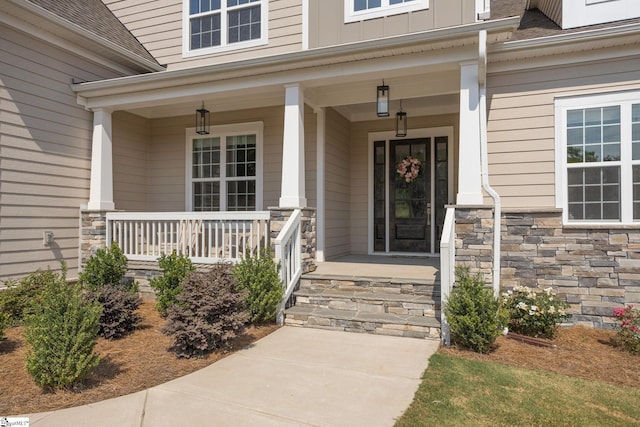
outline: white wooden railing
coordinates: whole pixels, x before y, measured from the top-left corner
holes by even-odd
[[[277,319],[277,323],[281,325],[284,321],[284,309],[302,274],[301,232],[301,210],[297,209],[293,213],[275,240],[275,261],[280,264],[280,277],[283,283],[284,291],[283,298],[278,311]]]
[[[195,263],[214,263],[222,261],[236,262],[248,251],[255,252],[270,245],[269,230],[269,219],[270,215],[268,211],[256,212],[193,212],[151,213],[115,212],[107,214],[106,234],[107,244],[117,242],[124,254],[129,260],[144,261],[154,261],[164,254],[169,254],[175,251],[179,254],[187,256]]]
[[[455,208],[447,208],[440,245],[440,273],[441,295],[441,326],[442,342],[446,345],[450,345],[450,329],[444,312],[444,308],[449,298],[455,279]]]

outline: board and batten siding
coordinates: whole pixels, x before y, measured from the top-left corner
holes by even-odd
[[[559,97],[610,92],[640,88],[640,57],[632,59],[570,65],[522,71],[488,74],[488,123],[487,127],[490,183],[501,196],[503,206],[509,208],[555,208],[555,122],[554,99]]]
[[[325,256],[328,260],[349,254],[351,250],[350,243],[350,201],[351,193],[350,186],[352,164],[350,150],[350,122],[333,109],[327,107],[325,121],[326,125],[325,144],[325,168],[324,172],[325,180],[324,202],[325,220]]]
[[[364,41],[460,25],[476,22],[476,9],[475,0],[430,0],[429,9],[354,22],[345,23],[344,8],[344,0],[335,1],[319,0],[309,0],[309,48],[315,48]]]
[[[302,50],[302,0],[269,0],[268,44],[250,48],[235,50],[226,50],[220,53],[182,58],[182,0],[158,0],[142,2],[135,0],[103,0],[109,8],[156,59],[161,64],[166,65],[169,70],[236,61],[259,57],[293,52]]]
[[[395,118],[370,121],[355,122],[351,124],[350,137],[350,162],[349,166],[350,172],[350,226],[351,254],[366,254],[368,250],[368,217],[369,213],[368,200],[368,193],[369,167],[368,163],[369,133],[394,131],[395,127]],[[453,141],[450,141],[451,159],[458,159],[459,117],[457,114],[442,114],[429,116],[409,117],[409,129],[435,128],[440,127],[453,127]],[[453,189],[457,188],[457,167],[455,165]]]
[[[0,76],[0,281],[26,275],[40,269],[59,269],[62,260],[68,264],[68,278],[77,277],[79,236],[79,211],[81,204],[86,204],[89,196],[91,142],[93,125],[92,114],[77,103],[76,95],[69,89],[73,78],[89,81],[117,77],[114,73],[71,53],[7,26],[0,25],[0,68],[2,72]],[[53,231],[54,241],[49,247],[43,244],[44,231]]]

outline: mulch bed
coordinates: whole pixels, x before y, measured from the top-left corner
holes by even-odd
[[[6,331],[7,339],[0,344],[0,416],[34,413],[60,409],[87,404],[143,390],[155,386],[205,367],[231,353],[214,352],[203,358],[177,359],[174,354],[167,351],[171,340],[160,331],[165,322],[158,314],[152,302],[144,302],[138,312],[144,319],[139,329],[125,338],[111,341],[99,339],[96,350],[101,356],[100,364],[87,379],[73,391],[59,391],[55,393],[43,393],[27,372],[25,366],[26,345],[22,337],[24,332],[21,327],[12,328]],[[262,325],[248,328],[245,334],[234,340],[231,352],[245,347],[277,329],[276,325]]]
[[[497,339],[493,350],[488,354],[480,354],[460,349],[454,346],[440,349],[441,353],[459,356],[470,359],[490,361],[531,369],[538,369],[581,378],[614,384],[640,388],[640,356],[631,354],[614,347],[611,343],[611,338],[615,333],[609,330],[593,329],[580,326],[560,328],[554,340],[539,340],[552,346],[538,346],[502,336]]]

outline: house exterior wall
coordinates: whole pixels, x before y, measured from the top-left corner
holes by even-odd
[[[88,81],[117,77],[115,73],[58,47],[4,25],[0,25],[0,69],[0,190],[0,280],[26,275],[38,269],[59,269],[59,261],[67,261],[69,279],[77,276],[79,237],[79,207],[88,201],[90,170],[91,144],[93,126],[92,113],[79,105],[70,85],[74,78]],[[54,241],[49,247],[43,244],[43,231],[53,231]]]
[[[150,135],[150,121],[146,119],[127,112],[115,112],[112,117],[113,141],[113,180],[114,202],[118,210],[135,211],[146,211],[148,207],[149,184],[150,180],[148,176],[150,151],[149,147]]]
[[[555,120],[554,101],[555,97],[608,92],[640,88],[640,71],[637,57],[632,59],[605,61],[492,74],[488,74],[488,139],[490,183],[501,196],[503,206],[507,208],[555,208]],[[491,203],[487,197],[486,203]]]
[[[351,158],[350,129],[351,125],[348,120],[329,107],[326,111],[325,164],[325,200],[324,204],[325,220],[325,257],[329,259],[339,257],[350,253],[350,201],[351,195],[350,184],[352,165]]]
[[[350,191],[350,226],[351,254],[368,254],[368,214],[369,210],[368,203],[368,185],[369,173],[368,156],[369,132],[382,132],[395,129],[395,117],[394,119],[357,122],[352,123],[350,135],[350,163],[349,167],[351,175],[350,180],[351,184]],[[454,129],[454,139],[451,143],[453,147],[453,159],[458,158],[459,118],[457,114],[432,115],[434,116],[408,117],[409,129],[430,128],[450,126]],[[458,187],[455,177],[458,173],[454,169],[454,189]]]
[[[236,50],[228,50],[215,54],[183,58],[182,41],[182,0],[155,0],[151,8],[148,3],[142,4],[136,0],[104,0],[105,3],[157,60],[161,64],[165,64],[168,70],[235,61],[302,50],[302,0],[269,0],[268,45]]]
[[[350,43],[417,32],[466,24],[476,22],[476,0],[429,0],[429,9],[349,23],[345,23],[344,1],[309,0],[309,47],[313,48]]]
[[[193,116],[184,116],[168,118],[146,119],[124,112],[115,112],[114,117],[114,139],[113,146],[114,168],[114,199],[117,210],[167,212],[181,212],[185,210],[186,164],[186,129],[194,126]],[[264,125],[263,136],[263,209],[278,206],[281,186],[284,109],[279,107],[263,108],[230,112],[213,112],[211,126],[261,121]],[[311,108],[305,107],[305,150],[306,186],[308,206],[316,208],[316,118]]]

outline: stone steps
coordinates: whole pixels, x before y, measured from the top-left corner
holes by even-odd
[[[398,279],[371,277],[351,277],[312,274],[303,275],[299,288],[295,293],[295,305],[285,311],[285,324],[295,326],[418,338],[440,338],[440,299],[439,284],[434,280]]]

